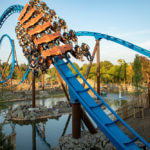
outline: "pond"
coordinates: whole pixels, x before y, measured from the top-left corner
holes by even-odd
[[[69,117],[69,114],[66,114],[54,119],[49,119],[39,123],[36,123],[25,125],[14,124],[10,122],[6,122],[3,127],[3,133],[8,136],[11,135],[11,139],[12,143],[16,149],[17,150],[31,150],[29,149],[38,150],[45,150],[50,149],[58,144],[59,139],[62,135],[71,134],[72,130],[72,123],[71,118],[66,130],[65,131],[65,126],[67,121]],[[104,96],[103,95],[103,99],[115,110],[118,108],[130,99],[130,97],[128,96],[123,96],[120,100],[118,94],[111,93]],[[55,104],[59,101],[66,101],[65,97],[61,98],[53,98],[41,99],[36,101],[36,104],[45,106],[50,107]],[[4,120],[5,113],[7,113],[7,106],[5,109],[5,107],[1,109],[0,118],[0,122],[1,124]],[[13,103],[13,107],[15,107],[20,104],[29,104],[32,102],[30,101],[26,101],[24,102],[17,102]],[[9,105],[8,102],[7,105]]]

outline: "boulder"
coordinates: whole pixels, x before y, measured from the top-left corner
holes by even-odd
[[[18,111],[18,118],[20,119],[24,119],[24,115],[22,111]]]

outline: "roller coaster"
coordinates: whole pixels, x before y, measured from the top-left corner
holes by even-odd
[[[15,13],[19,13],[20,14],[17,25],[15,29],[20,46],[22,47],[24,56],[26,57],[29,63],[29,66],[27,70],[19,84],[26,80],[30,71],[32,71],[35,76],[38,76],[38,70],[40,69],[44,72],[53,64],[61,76],[69,87],[69,92],[72,103],[81,103],[83,107],[95,122],[100,129],[106,136],[114,145],[117,149],[122,150],[129,149],[133,150],[139,149],[135,142],[139,140],[148,148],[150,148],[150,144],[147,142],[121,119],[96,92],[89,84],[86,80],[75,67],[70,60],[70,54],[77,59],[83,60],[84,55],[90,62],[93,59],[89,51],[89,47],[86,43],[82,43],[80,47],[78,44],[78,36],[90,36],[95,38],[95,40],[105,39],[116,43],[126,47],[139,53],[145,56],[150,57],[150,51],[118,38],[104,34],[92,32],[84,31],[80,31],[76,32],[72,30],[68,31],[68,28],[65,21],[57,16],[55,11],[49,8],[45,3],[38,0],[32,0],[24,6],[20,5],[14,5],[5,10],[0,19],[0,29],[9,16]],[[3,71],[0,67],[0,83],[4,83],[11,79],[13,74],[16,63],[13,41],[9,35],[5,34],[0,39],[0,46],[5,36],[9,39],[11,46],[11,50],[12,60],[11,69],[9,74],[6,78]],[[126,128],[131,132],[134,137],[132,139],[121,130],[118,125],[118,121]],[[114,116],[115,120],[112,119],[103,111],[102,106],[105,106]],[[100,104],[97,104],[93,98],[89,95],[88,90],[91,90],[94,94],[100,101]],[[81,78],[84,82],[88,88],[86,90],[80,83],[77,79],[77,76]],[[68,66],[69,63],[78,74],[74,75]]]

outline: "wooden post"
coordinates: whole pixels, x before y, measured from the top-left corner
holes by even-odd
[[[83,77],[87,80],[90,70],[92,66],[93,62],[97,49],[97,44],[96,42],[92,55],[92,59],[89,64],[87,70],[86,75]],[[85,82],[84,81],[82,85],[85,86]]]
[[[97,92],[100,96],[100,50],[99,46],[100,40],[96,40],[97,50]]]
[[[60,75],[56,68],[55,68],[57,75],[62,87],[66,97],[69,103],[70,103],[70,99],[66,89],[64,85]]]
[[[35,76],[33,72],[32,75],[32,108],[35,108]]]
[[[2,97],[3,95],[3,90],[4,92],[3,87],[3,82],[2,85]]]
[[[12,77],[11,79],[11,86],[10,84],[11,88],[11,92],[13,93],[12,82]]]
[[[63,131],[62,136],[64,136],[66,132],[68,126],[71,118],[71,114],[69,114],[65,127]]]
[[[95,130],[94,126],[89,118],[83,109],[81,107],[81,118],[90,132],[92,134],[93,134],[97,133],[96,128]]]
[[[45,80],[44,79],[44,74],[42,72],[42,90],[44,91]]]
[[[72,104],[72,137],[76,139],[80,138],[81,134],[81,110],[80,103],[76,103]]]
[[[85,77],[86,80],[88,77],[88,75],[90,71],[94,58],[97,50],[98,43],[96,41],[96,44],[93,51],[92,55],[92,59],[89,64]]]
[[[32,124],[32,150],[36,150],[36,129],[35,124]]]

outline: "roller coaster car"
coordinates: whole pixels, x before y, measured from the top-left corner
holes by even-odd
[[[66,22],[62,19],[58,19],[60,20],[58,21],[59,23],[59,25],[62,29],[62,27],[66,26]]]
[[[52,41],[60,37],[61,35],[61,33],[59,32],[54,33],[49,35],[46,35],[42,37],[39,39],[34,39],[34,42],[37,46],[43,43],[47,43]]]
[[[32,59],[30,64],[29,67],[32,71],[33,70],[36,69],[37,65],[34,59]]]
[[[41,6],[44,10],[48,11],[49,9],[46,4],[45,2],[41,2]]]
[[[81,52],[81,50],[79,46],[77,45],[76,44],[74,49],[76,53],[80,54]]]
[[[64,56],[68,56],[67,55],[69,51],[74,57],[82,60],[84,54],[85,55],[89,56],[88,51],[88,46],[83,44],[81,49],[77,44],[73,50],[73,48],[72,41],[77,43],[77,38],[75,32],[76,31],[70,30],[68,34],[65,30],[67,27],[65,20],[58,18],[54,10],[48,8],[45,2],[39,2],[39,0],[31,0],[27,6],[23,9],[19,18],[20,22],[16,28],[16,30],[17,36],[20,41],[19,42],[22,47],[24,47],[24,51],[23,49],[25,55],[29,61],[31,70],[35,70],[35,72],[38,72],[38,68],[40,67],[43,73],[47,70],[51,63],[52,57],[57,56],[58,56],[63,59]],[[62,31],[62,28],[64,31],[63,36],[61,35]],[[54,19],[56,20],[57,17],[57,22],[52,20]],[[32,58],[35,57],[36,59]]]
[[[23,24],[28,21],[31,16],[32,16],[36,9],[34,8],[32,8],[24,17],[20,22],[22,24]]]
[[[70,30],[69,32],[69,36],[70,40],[74,41],[72,42],[77,42],[77,38],[75,32],[76,31]]]
[[[52,25],[50,24],[52,23],[48,22],[42,25],[40,25],[36,27],[32,30],[27,33],[30,35],[30,37],[35,34],[41,33],[41,32],[46,30],[46,29]]]
[[[21,13],[18,19],[20,21],[24,16],[28,8],[29,4],[26,4]]]
[[[90,49],[88,45],[84,43],[82,43],[81,47],[82,53],[87,59],[89,61],[93,60],[92,59],[91,55],[89,51],[89,49]]]
[[[33,18],[28,22],[24,25],[22,26],[26,29],[36,24],[43,16],[43,14],[40,14],[35,17],[37,18]]]
[[[54,32],[61,31],[61,28],[56,21],[54,21],[52,27],[51,28]]]
[[[65,53],[72,50],[73,48],[72,44],[65,44],[67,45],[57,46],[56,46],[52,48],[45,51],[42,50],[42,55],[44,58],[45,60],[47,56],[51,56],[49,57],[55,56],[59,56],[60,54],[60,56]]]
[[[48,56],[46,59],[43,59],[41,56],[38,60],[38,64],[42,72],[42,73],[46,73],[46,71],[50,66],[52,62]]]
[[[50,11],[50,15],[52,18],[56,16],[56,12],[54,10],[50,9],[49,13]]]
[[[74,50],[71,50],[72,57],[73,56],[77,59],[81,59],[79,60],[83,61],[83,56],[81,52],[81,48],[77,45],[75,45]]]
[[[64,32],[63,34],[63,38],[66,38],[64,39],[69,40],[69,36],[67,32]]]

